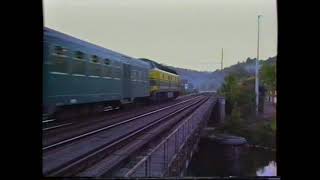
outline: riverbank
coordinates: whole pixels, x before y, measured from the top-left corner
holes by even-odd
[[[269,104],[261,115],[257,117],[255,115],[247,116],[242,116],[240,110],[236,107],[231,115],[226,117],[224,124],[215,124],[207,127],[203,130],[199,145],[199,151],[195,153],[188,168],[187,176],[270,176],[276,176],[276,125],[275,106]],[[223,140],[223,137],[233,137],[234,136],[238,136],[239,141],[234,141],[229,139]],[[234,143],[229,146],[228,143]],[[227,136],[221,136],[221,134],[225,135]],[[216,137],[222,137],[220,139]]]
[[[255,147],[264,147],[272,149],[276,149],[276,117],[268,118],[258,117],[260,118],[252,118],[244,120],[240,119],[236,120],[228,118],[225,124],[219,127],[217,127],[213,133],[218,134],[222,133],[227,134],[239,136],[246,138],[249,144]]]
[[[264,107],[264,112],[257,117],[255,115],[240,117],[240,114],[237,114],[237,110],[233,115],[227,117],[225,123],[216,128],[213,134],[217,134],[221,133],[239,136],[246,138],[249,144],[254,147],[263,147],[275,150],[276,148],[276,107],[273,103],[269,102],[265,102]]]

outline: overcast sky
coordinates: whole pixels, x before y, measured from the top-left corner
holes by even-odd
[[[43,0],[44,22],[45,26],[104,47],[133,57],[140,57],[152,59],[165,64],[189,69],[213,71],[220,68],[221,51],[224,47],[224,66],[228,66],[244,60],[248,57],[254,58],[257,54],[257,14],[263,15],[260,24],[260,60],[277,55],[277,17],[276,0]]]

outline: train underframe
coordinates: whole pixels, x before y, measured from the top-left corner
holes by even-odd
[[[153,101],[158,101],[156,102],[160,101],[174,99],[178,97],[179,96],[179,92],[175,91],[171,91],[169,92],[155,92],[151,93],[150,100]]]
[[[103,102],[97,102],[93,103],[77,104],[71,105],[57,106],[53,106],[45,108],[44,111],[45,113],[51,115],[49,116],[58,120],[63,120],[70,119],[78,117],[87,116],[94,114],[100,113],[105,111],[106,107],[109,107],[113,109],[118,109],[122,106],[120,101],[107,101]]]
[[[46,114],[50,114],[50,117],[54,118],[57,120],[64,120],[71,119],[79,117],[87,116],[104,112],[107,106],[114,110],[123,109],[129,108],[133,106],[138,106],[144,104],[156,103],[173,99],[177,98],[179,96],[179,92],[155,92],[157,93],[153,93],[148,97],[137,97],[132,99],[126,103],[121,102],[120,100],[112,101],[101,102],[81,104],[68,105],[60,106],[55,106],[47,107],[42,111]]]

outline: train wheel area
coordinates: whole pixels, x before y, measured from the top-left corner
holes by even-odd
[[[103,102],[86,104],[74,105],[70,105],[57,107],[55,113],[50,116],[53,117],[58,121],[62,121],[73,120],[80,117],[85,117],[97,114],[101,114],[101,113],[110,111],[119,110],[121,107],[121,103],[117,101],[113,101],[115,102]]]

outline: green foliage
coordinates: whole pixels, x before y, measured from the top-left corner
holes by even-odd
[[[236,107],[232,110],[231,117],[231,121],[240,121],[241,119],[241,115],[240,108],[238,106],[234,106]]]
[[[219,95],[224,96],[228,102],[230,102],[232,108],[231,115],[227,117],[224,125],[216,130],[220,132],[228,133],[244,137],[252,144],[255,144],[270,147],[275,147],[276,143],[276,120],[274,117],[271,121],[269,120],[258,120],[254,118],[254,121],[250,121],[248,116],[252,115],[255,109],[255,78],[253,77],[248,78],[244,73],[240,72],[236,73],[232,73],[225,78],[225,82],[222,86],[218,91]],[[263,85],[270,91],[274,91],[276,88],[276,64],[271,65],[267,63],[264,63],[261,69],[260,76],[260,80]],[[251,61],[250,59],[246,61]]]
[[[221,133],[232,134],[234,135],[243,137],[247,139],[250,144],[262,145],[263,146],[275,148],[276,144],[276,136],[275,132],[272,128],[271,122],[267,122],[267,123],[261,121],[254,125],[250,125],[245,122],[245,121],[241,119],[237,119],[239,120],[229,118],[223,127],[221,127],[217,129],[217,133]]]
[[[229,76],[225,78],[225,82],[222,86],[222,87],[219,91],[219,95],[221,95],[225,97],[228,102],[230,102],[231,106],[231,107],[235,107],[240,106],[239,110],[241,113],[243,118],[244,117],[254,111],[255,101],[254,83],[254,79],[251,78],[243,80],[238,79],[237,76],[233,75],[229,75]]]
[[[260,73],[260,77],[262,84],[266,86],[269,91],[275,91],[276,89],[276,64],[270,65],[272,64],[264,63],[261,68]]]
[[[241,114],[240,109],[238,106],[234,106],[236,107],[232,109],[232,112],[230,116],[227,120],[223,127],[219,130],[221,130],[225,132],[227,131],[229,133],[237,134],[242,131],[245,127],[245,123],[244,119],[241,118]]]
[[[250,74],[246,71],[248,70],[245,70],[243,66],[237,65],[235,65],[231,71],[230,69],[230,75],[237,77],[239,80],[243,79],[247,79],[245,78],[249,77]]]
[[[270,124],[271,128],[275,133],[276,130],[276,118],[273,118]]]
[[[244,117],[252,113],[253,113],[255,105],[255,99],[254,86],[254,82],[251,81],[253,80],[248,80],[250,81],[246,81],[239,86],[239,93],[237,97],[237,103],[239,104],[241,113],[245,116]]]
[[[222,95],[232,104],[234,104],[236,102],[236,98],[239,92],[238,81],[238,80],[235,75],[230,75],[225,78],[225,83],[223,84],[220,93],[221,91],[221,95]]]
[[[274,148],[276,144],[276,140],[275,131],[273,131],[271,127],[271,123],[269,122],[264,124],[263,124],[252,130],[254,135],[256,136],[256,137],[252,143]]]
[[[255,93],[254,89],[255,78],[240,79],[233,75],[229,75],[231,76],[226,77],[225,82],[219,92],[222,95],[232,104],[232,109],[230,117],[226,118],[226,123],[217,131],[221,131],[225,133],[237,135],[247,138],[250,144],[254,144],[261,145],[269,147],[275,147],[275,128],[275,120],[271,121],[260,120],[254,121],[253,120],[254,124],[250,123],[248,116],[254,112],[255,108]]]

